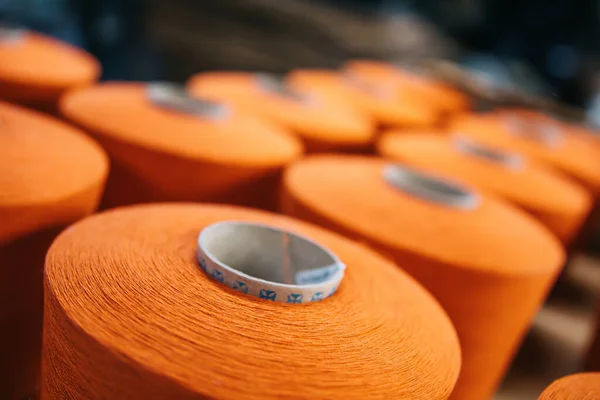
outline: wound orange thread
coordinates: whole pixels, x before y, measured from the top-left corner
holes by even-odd
[[[368,114],[381,126],[388,127],[400,127],[416,129],[426,129],[436,124],[440,117],[439,111],[413,93],[406,91],[397,93],[388,85],[378,85],[366,83],[362,83],[357,79],[353,79],[351,75],[332,70],[293,70],[286,79],[291,86],[312,93],[317,93],[322,96],[326,96],[336,101],[343,102]]]
[[[506,150],[523,153],[529,157],[544,163],[569,177],[586,188],[593,196],[594,204],[575,241],[570,247],[570,250],[585,247],[600,221],[600,208],[597,204],[600,200],[600,154],[590,141],[566,128],[565,125],[539,114],[526,111],[501,111],[501,112],[479,115],[461,116],[451,123],[450,132],[456,134],[465,135],[479,142]],[[554,142],[546,143],[542,140],[536,140],[526,135],[531,131],[546,132],[554,136]]]
[[[540,396],[537,400],[596,400],[600,398],[600,373],[580,373],[561,378],[553,382]]]
[[[432,77],[425,76],[421,76],[413,72],[397,67],[390,63],[376,61],[362,60],[355,60],[347,63],[344,68],[344,71],[366,83],[370,83],[378,85],[383,85],[394,88],[398,95],[402,97],[402,93],[407,91],[416,95],[422,100],[427,102],[445,114],[458,112],[466,110],[470,105],[470,99],[466,94]]]
[[[78,130],[44,115],[5,103],[0,103],[0,327],[0,398],[10,400],[20,400],[26,396],[36,396],[39,389],[39,373],[42,327],[42,268],[46,251],[55,236],[62,228],[94,211],[100,199],[108,171],[108,160],[101,148]]]
[[[350,151],[361,151],[369,147],[374,141],[376,130],[375,122],[366,114],[348,105],[325,96],[310,92],[299,87],[291,88],[283,82],[273,81],[270,75],[263,76],[259,74],[240,72],[211,72],[194,75],[188,82],[188,89],[197,96],[210,96],[234,102],[237,106],[258,115],[292,131],[302,139],[308,152],[319,152],[343,150]],[[281,93],[268,88],[281,84],[287,93]]]
[[[60,95],[68,89],[91,84],[98,79],[101,71],[99,62],[89,54],[64,42],[36,33],[25,31],[20,39],[9,40],[3,39],[0,31],[0,95],[0,99],[35,106],[39,106],[45,109],[54,107]]]
[[[287,132],[219,102],[206,101],[206,115],[198,115],[163,107],[151,102],[148,88],[169,86],[151,86],[140,83],[106,83],[69,93],[60,101],[61,112],[71,121],[82,127],[102,144],[111,157],[112,169],[102,207],[109,207],[144,202],[169,201],[218,201],[267,207],[274,196],[279,172],[285,165],[302,154],[302,144]]]
[[[307,220],[366,242],[393,258],[400,267],[408,272],[433,293],[448,313],[457,330],[463,354],[461,375],[451,399],[478,400],[489,398],[494,392],[538,309],[558,274],[564,259],[564,253],[559,243],[545,227],[519,210],[499,199],[465,190],[443,189],[442,194],[451,198],[464,194],[469,201],[466,208],[452,207],[420,198],[396,188],[386,180],[383,173],[389,162],[381,159],[334,155],[309,157],[289,167],[284,174],[282,208],[286,214]],[[437,185],[426,184],[420,190],[428,190]]]
[[[383,399],[432,400],[448,399],[461,367],[457,337],[449,320],[437,303],[419,284],[382,257],[360,245],[317,227],[279,215],[231,206],[178,204],[134,206],[105,212],[74,225],[54,242],[46,261],[42,400],[159,399]],[[326,300],[302,305],[273,302],[245,295],[208,277],[196,262],[197,237],[204,227],[225,220],[257,222],[305,235],[335,253],[346,266],[345,276],[336,292]]]
[[[584,141],[564,130],[560,124],[535,121],[504,113],[491,113],[480,115],[476,114],[459,116],[450,124],[449,131],[454,135],[466,136],[483,144],[509,151],[517,152],[544,163],[564,173],[587,189],[596,197],[600,194],[600,158]],[[525,136],[534,130],[545,131],[556,138],[553,144]]]
[[[500,196],[514,204],[545,224],[565,245],[569,245],[579,231],[591,208],[591,197],[585,189],[540,163],[528,159],[517,153],[497,151],[494,147],[483,146],[460,137],[455,137],[450,140],[437,135],[397,133],[391,130],[380,139],[377,146],[379,153],[385,156],[414,166],[428,168],[457,178],[484,191]],[[476,151],[488,152],[481,154]]]

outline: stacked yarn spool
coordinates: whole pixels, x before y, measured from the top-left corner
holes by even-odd
[[[523,118],[520,114],[506,113],[492,113],[488,115],[478,115],[462,116],[453,121],[450,127],[451,134],[468,137],[484,145],[512,152],[517,152],[549,165],[565,174],[589,190],[595,199],[600,192],[600,159],[594,148],[577,136],[571,134],[560,124],[552,122]]]
[[[303,140],[308,152],[341,151],[364,151],[374,142],[376,123],[367,113],[314,91],[309,90],[299,85],[293,86],[286,83],[283,79],[267,74],[259,74],[236,72],[201,73],[191,78],[188,86],[193,95],[207,96],[231,101],[239,107],[261,116],[297,134]]]
[[[537,400],[594,400],[600,398],[600,373],[580,373],[561,378],[552,383],[540,396]]]
[[[421,98],[417,94],[406,91],[396,92],[394,88],[382,83],[363,82],[349,74],[345,74],[341,72],[324,70],[296,70],[291,72],[287,78],[289,85],[311,93],[316,93],[321,96],[327,96],[333,100],[346,103],[370,115],[381,127],[388,128],[419,129],[427,129],[437,124],[441,116],[438,108]]]
[[[100,199],[108,171],[108,159],[100,147],[77,130],[51,118],[16,106],[0,102],[0,325],[2,329],[0,345],[0,398],[11,400],[35,395],[39,387],[39,373],[42,321],[42,269],[46,251],[56,234],[64,227],[94,211]]]
[[[516,153],[498,150],[458,136],[450,139],[436,135],[415,134],[409,135],[401,133],[389,132],[384,135],[378,143],[378,151],[385,156],[418,167],[428,168],[454,177],[488,192],[499,196],[511,202],[545,224],[566,246],[570,245],[591,209],[591,198],[585,189],[547,167]]]
[[[176,205],[156,205],[124,208],[89,218],[63,233],[50,250],[46,265],[43,400],[82,399],[91,400],[112,399],[307,399],[448,399],[460,369],[460,353],[455,331],[442,309],[422,287],[384,258],[348,240],[314,226],[265,212],[228,206]],[[340,259],[347,268],[340,274]],[[316,250],[317,243],[328,250]]]
[[[556,169],[584,187],[589,191],[595,205],[600,197],[600,154],[590,140],[584,140],[580,134],[574,134],[570,126],[552,119],[529,113],[519,113],[504,111],[481,116],[482,115],[463,116],[455,120],[451,125],[451,131],[453,135],[465,136],[484,145],[507,151],[520,153]],[[575,247],[579,247],[586,242],[591,231],[597,229],[598,223],[598,207],[594,205],[594,210],[585,222],[582,231],[576,241]]]
[[[409,68],[408,65],[398,66],[388,63],[363,60],[356,60],[347,63],[344,70],[347,74],[360,81],[366,83],[390,87],[399,97],[408,92],[437,108],[441,113],[451,114],[467,110],[470,105],[470,99],[462,92],[430,76],[425,76],[422,71]]]
[[[38,108],[47,111],[55,111],[55,105],[60,95],[69,89],[93,83],[100,76],[100,65],[91,55],[60,41],[24,29],[0,25],[0,94],[0,100],[15,102]]]
[[[541,224],[506,203],[429,173],[371,158],[332,155],[309,158],[299,162],[285,172],[282,210],[287,214],[316,223],[366,243],[386,254],[427,288],[447,311],[457,330],[463,353],[463,363],[460,377],[452,398],[477,400],[491,397],[494,392],[522,338],[556,277],[564,260],[564,253],[559,243]]]
[[[286,131],[240,111],[233,106],[207,98],[194,100],[179,86],[166,83],[105,83],[68,93],[61,101],[60,108],[65,117],[91,134],[103,145],[111,157],[112,167],[103,207],[107,207],[153,201],[229,201],[241,204],[267,207],[274,200],[278,174],[285,165],[302,154],[302,144]]]

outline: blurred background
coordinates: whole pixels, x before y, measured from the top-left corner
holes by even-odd
[[[293,67],[335,67],[348,58],[366,57],[375,58],[423,57],[443,58],[486,73],[499,82],[515,82],[533,92],[552,96],[565,103],[590,109],[597,108],[598,74],[599,2],[591,0],[557,0],[549,3],[539,0],[510,1],[488,0],[431,0],[411,1],[341,0],[174,0],[170,1],[146,0],[0,0],[0,18],[5,21],[14,21],[85,48],[101,60],[103,67],[103,79],[132,80],[164,79],[182,81],[195,72],[212,69],[234,69],[286,71]],[[590,118],[600,124],[600,118],[591,113]]]

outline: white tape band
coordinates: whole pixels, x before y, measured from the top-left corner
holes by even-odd
[[[270,301],[297,304],[308,303],[322,300],[334,294],[344,275],[345,266],[335,254],[306,237],[274,227],[255,223],[240,221],[224,221],[209,226],[203,229],[198,238],[197,258],[201,268],[212,278],[239,292]]]

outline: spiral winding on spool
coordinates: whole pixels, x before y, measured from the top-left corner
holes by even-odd
[[[125,207],[91,217],[63,232],[50,249],[46,264],[42,400],[74,399],[78,400],[174,398],[179,399],[308,399],[400,399],[441,400],[449,397],[460,370],[460,353],[457,338],[450,321],[434,299],[422,287],[388,261],[364,247],[320,228],[279,215],[231,206],[177,204]]]
[[[19,400],[27,396],[36,396],[39,389],[40,352],[42,332],[42,272],[45,254],[53,239],[63,228],[94,211],[100,200],[108,172],[108,159],[100,147],[81,132],[50,117],[16,106],[0,102],[0,327],[0,399]]]
[[[495,390],[530,323],[558,274],[565,257],[562,247],[549,231],[538,222],[503,201],[476,191],[466,185],[448,178],[430,169],[416,168],[372,158],[330,155],[309,157],[290,166],[284,175],[282,204],[281,208],[286,214],[318,224],[367,244],[392,259],[427,288],[447,311],[457,330],[463,353],[461,375],[451,398],[479,400],[491,396]]]
[[[392,131],[383,135],[377,146],[380,154],[416,167],[429,168],[461,180],[488,193],[504,198],[545,224],[566,245],[570,245],[578,233],[592,206],[592,199],[585,189],[540,163],[526,158],[520,154],[504,151],[494,147],[483,145],[474,140],[457,135],[449,139],[437,135],[396,133]]]
[[[102,207],[110,207],[145,202],[172,201],[199,201],[230,202],[268,208],[273,200],[279,172],[288,163],[302,154],[302,144],[287,132],[240,111],[229,104],[208,98],[200,99],[189,96],[181,86],[162,82],[148,83],[106,83],[69,93],[61,100],[61,111],[71,121],[85,129],[104,146],[111,158],[112,169]]]
[[[100,74],[100,63],[89,54],[81,50],[58,40],[14,26],[0,25],[0,32],[0,99],[24,104],[56,112],[55,106],[59,96],[69,89],[90,84],[97,80]]]

